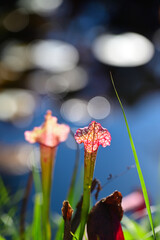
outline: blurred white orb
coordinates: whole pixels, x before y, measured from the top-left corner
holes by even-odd
[[[17,72],[21,72],[29,69],[32,68],[32,65],[27,56],[26,47],[26,46],[19,42],[15,41],[11,41],[6,43],[2,51],[1,60],[1,61],[4,65],[5,66],[11,70]]]
[[[0,94],[0,120],[5,121],[9,120],[16,114],[17,110],[17,105],[15,100],[9,95],[3,92],[1,93]]]
[[[6,16],[5,17],[3,21],[3,24],[6,29],[11,32],[18,32],[22,30],[28,25],[29,21],[29,15],[25,9],[23,8],[20,8],[16,9],[12,11]]]
[[[103,119],[107,117],[110,113],[110,105],[109,101],[105,98],[100,96],[95,96],[97,97],[92,98],[88,103],[87,107],[89,115],[93,118],[96,119]]]
[[[47,92],[51,92],[57,94],[61,93],[66,92],[76,91],[82,89],[87,85],[88,81],[88,77],[86,71],[81,67],[75,67],[75,68],[69,71],[59,74],[55,74],[53,75],[47,80],[46,85]]]
[[[33,43],[28,46],[28,56],[30,60],[35,66],[48,70],[52,72],[58,73],[70,70],[74,68],[77,64],[79,59],[79,55],[78,52],[75,47],[70,44],[66,43],[62,41],[54,40],[40,40]]]
[[[90,121],[90,117],[87,110],[87,102],[83,100],[79,99],[70,99],[66,101],[62,104],[60,111],[63,117],[67,120],[74,123],[80,124],[84,124],[89,122]]]
[[[56,9],[62,4],[63,0],[33,0],[30,1],[26,0],[19,0],[18,5],[25,8],[29,11],[31,12],[35,12],[40,15],[45,15],[50,13]]]
[[[23,89],[9,89],[2,91],[0,94],[0,120],[5,121],[14,121],[14,120],[23,118],[28,117],[33,114],[34,111],[36,106],[36,102],[35,98],[31,92]]]
[[[138,66],[146,63],[151,60],[154,54],[154,47],[152,43],[145,37],[139,34],[130,32],[125,33],[116,35],[112,34],[106,34],[101,36],[96,39],[92,46],[93,52],[97,59],[102,62],[110,65],[124,67],[129,67]]]

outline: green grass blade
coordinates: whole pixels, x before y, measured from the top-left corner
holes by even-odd
[[[36,193],[41,193],[42,191],[41,180],[39,171],[33,166],[32,171],[33,177],[35,188]]]
[[[42,236],[41,219],[41,214],[42,202],[41,204],[42,198],[42,192],[41,179],[40,174],[38,170],[34,165],[32,168],[32,171],[33,177],[35,189],[36,195],[35,193],[34,210],[32,226],[32,239],[35,240],[42,240]]]
[[[64,228],[64,221],[62,217],[61,216],[61,220],[56,234],[55,239],[56,240],[62,239],[63,238]]]
[[[80,157],[80,153],[79,144],[75,141],[77,149],[76,148],[75,164],[73,171],[72,177],[71,179],[71,183],[69,189],[69,191],[67,195],[67,199],[71,205],[71,206],[73,205],[74,197],[75,188],[76,180],[78,169]],[[71,130],[71,134],[74,139],[74,134]]]
[[[33,240],[40,240],[42,239],[41,224],[41,207],[42,209],[41,200],[41,194],[39,193],[35,195],[34,213],[32,228],[32,232]]]
[[[1,192],[0,199],[0,205],[4,206],[4,205],[8,204],[10,200],[9,195],[7,189],[4,184],[2,178],[0,178],[0,188]]]
[[[131,134],[128,123],[123,106],[120,99],[115,86],[111,72],[110,75],[113,87],[118,100],[122,110],[126,126],[128,133],[131,146],[133,154],[135,160],[136,166],[140,181],[143,193],[146,206],[150,223],[153,234],[154,239],[156,240],[155,230],[154,229],[152,216],[150,206],[149,200],[145,183],[141,169],[137,155],[133,140]]]
[[[78,240],[78,238],[71,232],[70,232],[74,239]]]

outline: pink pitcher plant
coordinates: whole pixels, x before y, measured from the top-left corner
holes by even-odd
[[[45,116],[45,120],[41,127],[36,127],[31,131],[26,131],[25,134],[25,139],[30,143],[36,143],[36,142],[40,144],[40,156],[41,160],[42,178],[42,192],[43,196],[42,213],[42,226],[43,240],[50,240],[51,238],[51,231],[49,219],[50,200],[50,196],[52,180],[52,174],[54,166],[55,160],[56,151],[58,146],[60,142],[62,142],[66,140],[70,131],[70,129],[68,125],[62,124],[58,124],[57,122],[57,118],[52,116],[52,112],[48,110]]]
[[[78,129],[75,135],[75,140],[76,138],[77,143],[84,143],[84,173],[83,194],[83,198],[81,216],[81,220],[80,231],[79,240],[82,240],[84,232],[86,222],[87,222],[88,213],[90,204],[90,198],[91,186],[93,178],[94,168],[95,167],[96,157],[99,145],[101,145],[105,147],[110,144],[111,140],[111,136],[107,129],[103,128],[100,124],[94,121],[93,121],[88,125],[90,126]]]

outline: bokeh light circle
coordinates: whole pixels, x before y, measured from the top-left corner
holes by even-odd
[[[88,102],[88,103],[87,107],[89,115],[93,118],[96,119],[103,119],[107,117],[110,113],[110,105],[109,101],[105,98],[101,96],[97,96],[93,98]]]
[[[46,85],[47,92],[49,92],[57,94],[65,92],[68,92],[77,91],[84,88],[87,85],[88,81],[88,77],[86,71],[81,67],[75,67],[75,68],[71,70],[60,74],[56,74],[52,76],[47,80]]]
[[[18,5],[27,9],[28,11],[38,13],[36,14],[43,15],[47,15],[51,13],[56,9],[62,4],[63,0],[33,0],[30,1],[26,0],[19,0]]]
[[[154,47],[152,43],[145,37],[139,34],[131,32],[116,35],[112,34],[105,34],[98,37],[93,44],[92,48],[94,54],[98,60],[106,64],[123,67],[130,67],[142,65],[146,63],[151,60],[154,54]]]
[[[90,121],[90,117],[87,110],[87,102],[85,100],[77,99],[70,99],[66,101],[62,104],[60,111],[63,117],[68,121],[78,124],[85,124],[89,122]]]
[[[4,66],[9,69],[16,72],[22,72],[31,68],[32,68],[32,65],[28,58],[27,51],[27,50],[26,46],[22,44],[22,43],[15,40],[16,41],[10,41],[8,42],[4,45],[1,57],[1,61]]]
[[[20,9],[16,9],[12,11],[6,16],[5,17],[3,21],[3,24],[6,29],[11,32],[18,32],[22,30],[28,25],[29,21],[29,15],[25,9],[23,8],[18,8]]]
[[[79,59],[79,56],[78,52],[74,46],[65,42],[56,40],[39,40],[32,43],[28,46],[28,56],[31,62],[36,66],[53,72],[58,73],[70,70],[74,68],[77,64]]]
[[[35,109],[36,105],[36,100],[33,94],[29,91],[22,89],[9,89],[2,91],[0,94],[0,120],[5,121],[13,121],[19,119],[26,118],[32,115]]]

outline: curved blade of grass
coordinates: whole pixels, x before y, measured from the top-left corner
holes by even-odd
[[[113,78],[111,72],[110,75],[113,87],[118,100],[122,110],[126,126],[128,133],[131,146],[133,154],[135,160],[136,166],[140,181],[142,189],[145,202],[147,210],[150,223],[153,234],[154,240],[156,240],[155,230],[154,229],[152,216],[150,206],[149,200],[145,183],[141,169],[137,155],[133,140],[131,134],[127,119],[125,113],[123,106],[120,99],[114,83]]]

